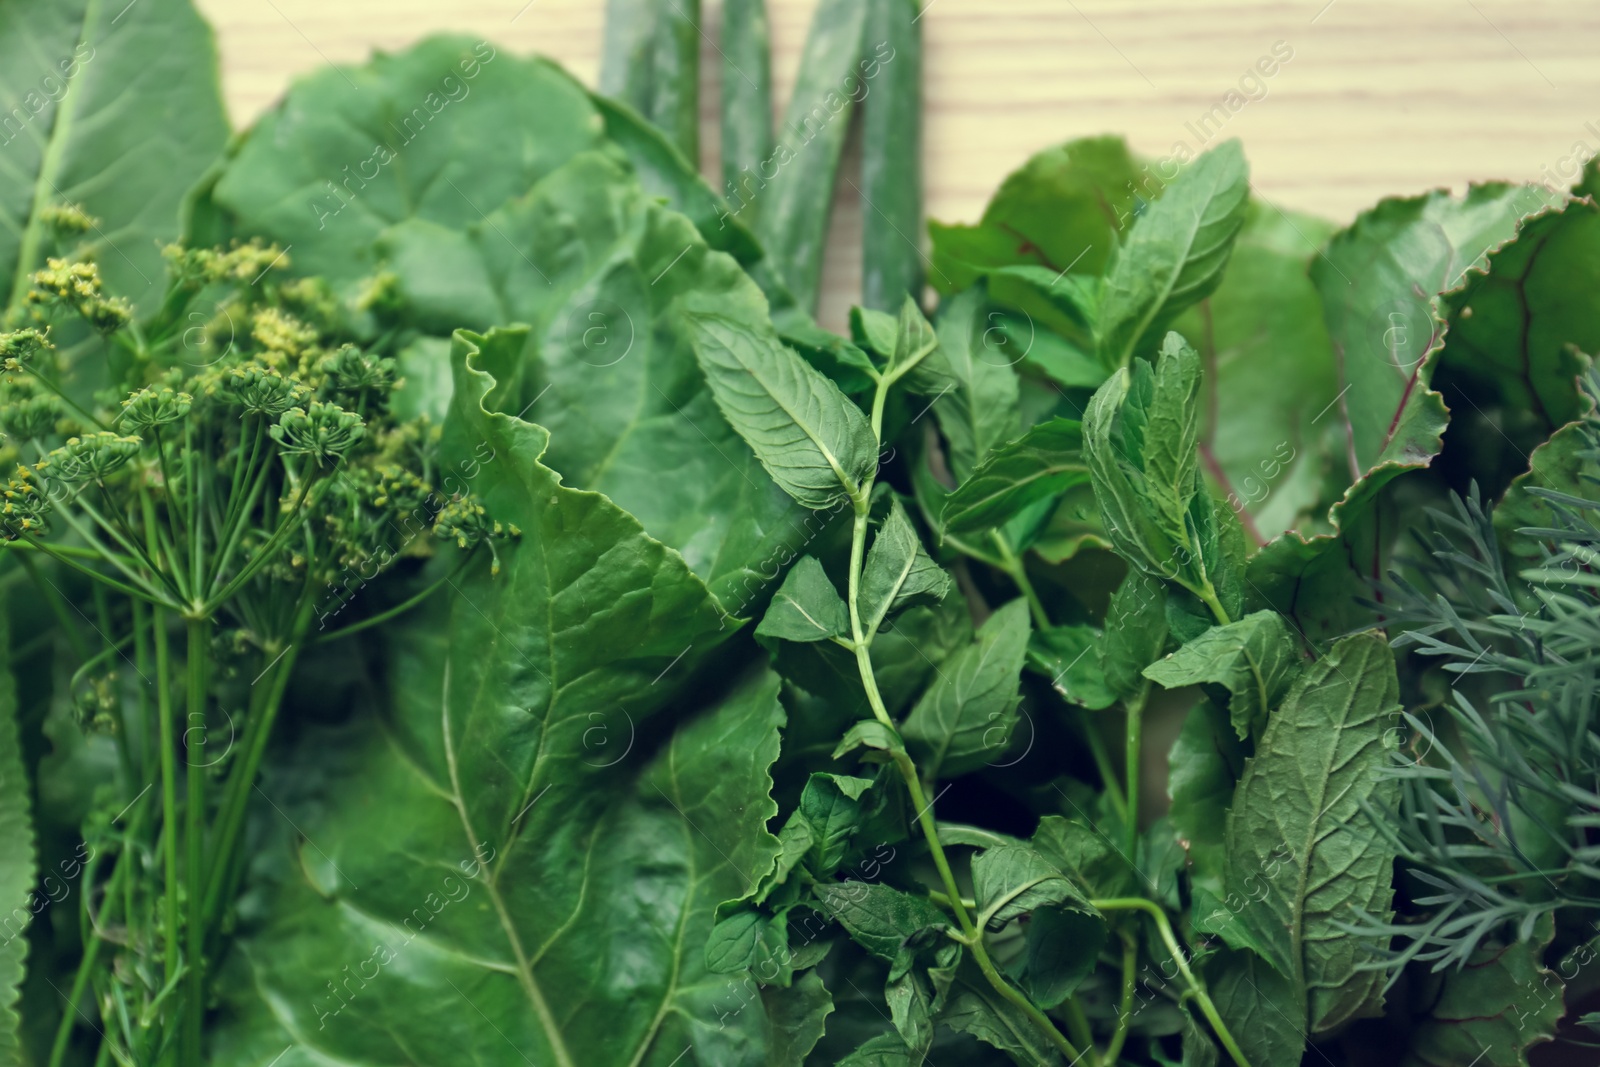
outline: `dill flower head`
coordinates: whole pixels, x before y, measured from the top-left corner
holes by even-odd
[[[23,369],[25,361],[36,352],[53,348],[48,339],[48,329],[42,330],[31,328],[0,333],[0,368],[7,372],[16,372]]]
[[[35,472],[27,467],[19,465],[0,493],[0,535],[10,541],[25,536],[42,536],[48,532],[46,517],[51,505],[46,493],[42,490]]]
[[[176,392],[169,388],[152,389],[147,387],[133,393],[121,402],[122,411],[118,419],[121,423],[137,432],[178,421],[187,415],[192,405],[192,396],[185,392]]]
[[[47,467],[50,474],[69,484],[87,481],[102,481],[123,467],[139,452],[142,442],[138,436],[122,436],[106,430],[69,438],[64,445],[51,451],[39,467]]]
[[[123,297],[105,297],[97,265],[89,260],[69,260],[51,257],[44,268],[32,274],[33,287],[25,298],[29,305],[42,308],[66,308],[76,312],[98,331],[109,333],[124,326],[132,318],[132,305]]]
[[[365,433],[364,422],[359,416],[331,403],[312,401],[307,408],[292,407],[282,413],[277,423],[268,430],[286,455],[308,455],[320,464],[344,455]]]
[[[310,393],[302,384],[273,368],[257,363],[250,363],[227,369],[222,381],[222,391],[225,397],[243,409],[244,413],[276,418],[307,399]]]
[[[41,219],[59,238],[80,235],[97,226],[99,221],[86,213],[80,205],[69,203],[47,205],[41,212]]]
[[[336,391],[357,396],[365,392],[382,393],[392,389],[395,383],[395,360],[388,358],[381,358],[369,355],[353,344],[346,344],[324,361],[323,366],[328,382]]]

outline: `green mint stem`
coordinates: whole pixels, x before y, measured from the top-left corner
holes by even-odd
[[[1238,1046],[1203,986],[1195,977],[1189,966],[1184,952],[1178,943],[1165,912],[1154,902],[1141,898],[1110,898],[1091,900],[1090,904],[1101,911],[1136,910],[1144,912],[1153,918],[1164,943],[1219,1040],[1239,1067],[1252,1067]]]
[[[1148,697],[1150,682],[1143,682],[1136,693],[1125,704],[1127,718],[1126,729],[1125,770],[1127,795],[1124,815],[1127,857],[1130,863],[1137,866],[1137,850],[1139,839],[1138,813],[1139,809],[1140,769],[1142,749],[1142,724],[1144,707]]]
[[[1104,1054],[1103,1067],[1115,1067],[1128,1034],[1134,996],[1136,991],[1137,941],[1133,936],[1123,933],[1122,988],[1116,1028]]]
[[[1018,587],[1026,599],[1036,625],[1041,629],[1049,629],[1051,624],[1041,600],[1026,573],[1025,565],[1012,548],[1005,534],[999,530],[993,530],[991,535],[1000,557],[1001,567]]]

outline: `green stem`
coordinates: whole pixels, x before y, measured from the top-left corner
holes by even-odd
[[[1228,626],[1233,621],[1223,607],[1215,588],[1208,577],[1201,588],[1193,591],[1211,610],[1219,625]]]
[[[1137,940],[1126,932],[1123,936],[1122,978],[1122,989],[1116,1029],[1102,1059],[1104,1067],[1114,1067],[1126,1041],[1131,1020],[1133,998],[1136,992]]]
[[[445,575],[431,583],[421,591],[397,605],[378,614],[338,630],[323,634],[316,639],[317,643],[331,642],[351,635],[386,621],[405,612],[422,603],[445,584],[450,582],[461,573],[472,560],[472,553],[468,552],[451,573]]]
[[[1018,1008],[1072,1063],[1080,1059],[1079,1050],[1032,1001],[999,974],[988,954],[981,929],[976,928],[962,898],[949,862],[938,837],[936,820],[913,761],[902,749],[893,754],[894,762],[905,783],[921,829],[961,933],[960,940],[967,945],[983,974],[998,994]],[[859,596],[874,475],[869,475],[854,497],[854,521],[852,531],[847,606],[858,671],[874,717],[893,731],[894,725],[880,693],[869,653],[869,637],[864,633],[860,617]],[[880,379],[874,397],[872,416],[873,435],[878,438],[888,383]]]
[[[166,611],[158,607],[154,612],[154,626],[163,811],[162,844],[166,879],[164,927],[165,955],[165,979],[170,982],[178,970],[179,891],[177,849],[176,741],[173,729],[174,710],[171,693],[172,684],[169,640],[166,630]]]
[[[1125,771],[1126,780],[1125,839],[1127,857],[1130,863],[1137,866],[1140,771],[1142,748],[1142,720],[1150,683],[1145,680],[1134,695],[1124,703],[1127,717],[1126,728]]]
[[[1051,624],[1041,600],[1026,573],[1025,564],[1016,554],[1004,533],[999,530],[993,530],[990,535],[998,550],[1001,562],[1001,567],[1019,588],[1027,600],[1036,625],[1042,630],[1050,628]]]
[[[1194,975],[1189,966],[1184,951],[1178,943],[1165,912],[1154,902],[1141,898],[1110,898],[1090,901],[1091,905],[1101,911],[1134,910],[1145,912],[1155,921],[1162,940],[1219,1040],[1239,1067],[1250,1067],[1250,1063],[1238,1046],[1203,986]]]
[[[209,650],[209,627],[206,618],[187,618],[187,706],[185,739],[187,752],[186,865],[188,994],[184,1004],[184,1030],[182,1036],[188,1063],[199,1064],[201,1022],[204,1010],[204,963],[205,933],[202,920],[204,879],[203,872],[206,769],[204,759],[205,747],[206,669]]]
[[[1110,801],[1119,819],[1126,823],[1128,818],[1128,810],[1124,791],[1119,787],[1120,783],[1094,716],[1082,713],[1080,720],[1092,756],[1105,787],[1105,795]]]

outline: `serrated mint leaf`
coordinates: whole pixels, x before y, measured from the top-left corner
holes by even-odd
[[[1191,885],[1206,891],[1219,900],[1226,894],[1223,885],[1227,862],[1225,835],[1227,815],[1248,751],[1231,726],[1226,710],[1204,698],[1189,711],[1169,757],[1168,791],[1171,799],[1170,824],[1187,856]],[[1196,924],[1209,921],[1198,902],[1194,910]]]
[[[974,962],[964,959],[958,968],[949,992],[946,1008],[938,1020],[958,1031],[969,1034],[988,1044],[1009,1054],[1015,1062],[1043,1067],[1055,1067],[1066,1062],[1033,1022],[1019,1009],[996,992]]]
[[[1303,671],[1267,727],[1238,784],[1227,827],[1227,902],[1237,910],[1216,929],[1231,944],[1244,943],[1229,934],[1234,923],[1244,924],[1273,967],[1304,991],[1308,1032],[1322,1034],[1348,1021],[1381,1013],[1383,976],[1380,970],[1364,969],[1378,959],[1383,946],[1350,934],[1338,924],[1389,914],[1395,848],[1362,809],[1365,803],[1381,814],[1396,804],[1398,783],[1381,772],[1388,759],[1386,736],[1398,721],[1398,687],[1393,653],[1380,634],[1369,632],[1345,638]]]
[[[722,974],[741,973],[756,967],[759,960],[779,958],[786,947],[784,921],[748,905],[725,906],[719,909],[718,918],[708,934],[705,948],[706,964],[713,973]]]
[[[1047,1009],[1057,1006],[1075,991],[1085,978],[1094,971],[1099,955],[1109,936],[1108,926],[1104,918],[1092,909],[1064,906],[1046,905],[1034,910],[1027,927],[1025,957],[1018,977],[1023,987],[1040,1007]]]
[[[911,372],[939,346],[939,337],[912,296],[906,295],[895,322],[895,336],[893,358],[886,372],[892,379],[897,379]]]
[[[924,1060],[923,1055],[909,1049],[898,1032],[888,1031],[870,1038],[838,1063],[838,1067],[918,1067]]]
[[[859,345],[869,349],[888,363],[893,358],[896,348],[897,323],[894,315],[862,306],[853,306],[850,312],[850,330],[852,339]]]
[[[873,955],[900,966],[895,969],[903,971],[913,953],[908,944],[914,937],[947,927],[950,920],[927,898],[913,895],[879,883],[846,881],[817,886],[817,896],[827,913],[841,924],[856,942]]]
[[[834,750],[831,757],[836,760],[859,748],[865,748],[890,753],[904,751],[903,741],[895,730],[875,720],[865,720],[853,725]]]
[[[996,322],[985,318],[987,306],[980,288],[959,294],[940,307],[937,326],[938,345],[904,379],[911,390],[931,399],[938,424],[947,439],[950,468],[958,479],[964,479],[991,450],[1016,437],[1021,429],[1018,404],[1019,384],[1013,365],[1017,359],[1007,353]]]
[[[942,517],[943,532],[960,535],[998,528],[1036,502],[1052,499],[1072,486],[1089,481],[1088,465],[1083,453],[1082,425],[1077,421],[1058,417],[1037,425],[1022,436],[994,450],[944,502]]]
[[[1062,871],[1033,849],[1025,846],[997,846],[980,851],[971,861],[975,897],[980,914],[991,932],[997,932],[1008,922],[1047,904],[1069,904],[1088,910],[1088,905]]]
[[[1221,948],[1199,960],[1198,970],[1220,1015],[1251,1064],[1299,1064],[1302,1060],[1306,1044],[1302,997],[1289,978],[1284,977],[1254,953],[1243,949]]]
[[[1160,656],[1168,642],[1167,594],[1159,581],[1132,567],[1112,595],[1099,648],[1099,660],[1109,692],[1117,699],[1130,699],[1145,685],[1142,674],[1145,667]]]
[[[903,723],[901,732],[922,773],[928,778],[955,777],[998,759],[1005,749],[1016,720],[1020,674],[1028,643],[1030,627],[1027,603],[1020,598],[999,609],[978,629],[974,643],[957,650],[938,665],[936,676]]]
[[[868,550],[862,574],[859,611],[864,635],[874,634],[885,618],[896,611],[918,605],[932,605],[943,599],[950,587],[950,578],[925,552],[898,496],[892,498],[888,515]]]
[[[861,825],[864,813],[861,797],[874,784],[871,779],[823,773],[812,773],[801,795],[799,811],[811,828],[813,840],[808,855],[808,866],[817,877],[825,877],[833,873],[851,848],[853,836]]]
[[[1134,873],[1128,859],[1103,831],[1074,818],[1070,819],[1059,815],[1046,815],[1041,820],[1030,843],[1035,852],[1043,856],[1057,869],[1072,878],[1080,888],[1097,896],[1118,896],[1125,892]]]
[[[804,556],[790,570],[755,631],[755,635],[800,642],[820,641],[849,634],[848,609],[819,562],[813,556]]]
[[[817,510],[827,509],[846,497],[854,497],[877,464],[877,451],[870,426],[861,411],[830,381],[778,340],[776,334],[728,317],[705,303],[693,302],[686,313],[687,332],[718,405],[730,424],[750,445],[772,478],[802,505]]]
[[[1199,392],[1201,373],[1199,354],[1179,335],[1170,332],[1162,343],[1160,357],[1154,367],[1153,389],[1148,406],[1141,412],[1143,420],[1138,441],[1142,446],[1138,458],[1153,516],[1175,545],[1186,546],[1189,535],[1186,526],[1190,502],[1200,489],[1198,477]],[[1129,444],[1135,440],[1130,431]]]
[[[1103,638],[1099,630],[1087,625],[1067,625],[1035,630],[1030,638],[1027,663],[1031,669],[1049,679],[1052,686],[1068,700],[1093,710],[1105,709],[1116,701],[1117,695],[1108,688],[1100,660],[1100,648]]]
[[[1144,669],[1144,676],[1169,689],[1202,683],[1222,684],[1233,695],[1228,704],[1232,726],[1242,741],[1261,731],[1270,710],[1275,707],[1289,686],[1300,665],[1299,646],[1276,611],[1265,610],[1247,616],[1232,624],[1213,628]]]
[[[1106,272],[1098,333],[1101,359],[1109,369],[1128,366],[1134,356],[1152,349],[1173,317],[1212,293],[1221,282],[1235,236],[1243,223],[1249,190],[1248,172],[1238,140],[1231,140],[1199,156],[1136,221]]]

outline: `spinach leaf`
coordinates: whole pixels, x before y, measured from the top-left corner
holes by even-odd
[[[9,666],[0,667],[0,913],[6,917],[1,925],[5,937],[0,943],[0,1061],[23,1063],[21,1023],[16,1007],[24,977],[28,945],[27,933],[35,906],[35,835],[30,815],[29,784],[23,761],[17,720],[18,704],[15,680]],[[9,614],[0,609],[0,648],[11,648]]]
[[[782,719],[777,678],[764,670],[737,678],[724,693],[684,685],[697,662],[723,638],[716,603],[680,559],[600,494],[566,488],[540,460],[546,432],[482,404],[520,357],[525,331],[494,331],[485,336],[458,334],[453,360],[457,384],[444,449],[451,458],[487,446],[474,486],[493,516],[524,531],[503,553],[499,576],[475,567],[450,601],[448,626],[425,613],[391,629],[393,713],[356,731],[309,736],[294,765],[324,794],[294,815],[302,834],[256,887],[262,903],[241,945],[251,977],[231,998],[217,1053],[231,1063],[266,1045],[351,1061],[445,1063],[506,1058],[507,1049],[553,1064],[614,1064],[684,1062],[720,1065],[765,1063],[759,1012],[739,1012],[742,985],[710,977],[703,956],[717,902],[747,893],[777,860],[778,842],[764,827],[777,808],[768,797]],[[671,734],[652,742],[656,722]]]
[[[0,267],[9,281],[5,306],[18,307],[47,254],[55,254],[47,208],[74,204],[98,221],[85,237],[110,292],[124,295],[143,311],[151,311],[162,298],[160,245],[177,237],[182,200],[220,152],[229,133],[218,81],[213,34],[188,0],[151,0],[125,11],[88,0],[8,7],[0,17],[0,84],[11,107],[3,133],[8,176],[0,195]]]

